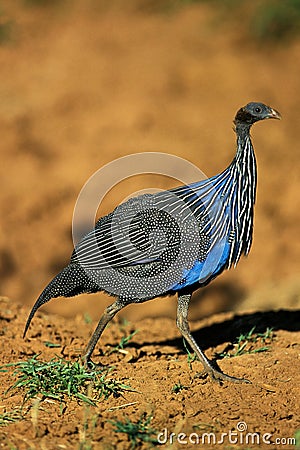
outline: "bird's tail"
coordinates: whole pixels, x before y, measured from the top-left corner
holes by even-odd
[[[24,338],[31,322],[37,310],[44,304],[54,298],[62,296],[65,297],[72,297],[85,292],[95,292],[99,291],[99,287],[89,278],[83,268],[77,264],[70,264],[62,270],[59,274],[55,276],[42,292],[32,308],[26,323],[23,335]]]

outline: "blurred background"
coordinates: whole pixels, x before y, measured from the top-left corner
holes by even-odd
[[[253,248],[249,256],[241,261],[237,269],[225,273],[207,287],[195,293],[191,308],[191,318],[196,319],[218,311],[300,307],[299,246],[300,210],[299,206],[300,66],[300,0],[209,0],[129,0],[0,0],[0,173],[1,185],[0,208],[0,294],[30,306],[51,278],[68,263],[73,247],[71,230],[73,209],[82,186],[95,171],[116,158],[138,152],[153,151],[170,153],[187,159],[210,176],[222,171],[231,161],[235,152],[235,136],[232,130],[232,121],[237,109],[250,101],[262,101],[279,110],[284,118],[281,122],[270,121],[256,125],[252,132],[258,163],[258,187]],[[97,319],[111,300],[105,294],[98,294],[51,301],[44,309],[67,316],[86,313]],[[107,213],[132,192],[149,187],[167,188],[175,186],[174,180],[157,176],[139,176],[122,182],[108,194],[100,208],[99,215]],[[127,308],[123,314],[129,320],[158,315],[175,317],[175,298],[166,298]]]

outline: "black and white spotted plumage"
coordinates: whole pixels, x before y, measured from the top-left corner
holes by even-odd
[[[256,161],[250,135],[250,128],[255,122],[268,118],[280,118],[279,112],[261,103],[250,103],[238,111],[234,121],[237,138],[237,151],[232,163],[221,173],[208,179],[154,194],[147,194],[131,199],[120,205],[111,213],[99,220],[92,231],[82,238],[73,251],[70,264],[57,275],[44,290],[33,307],[25,327],[25,334],[37,309],[52,298],[61,296],[70,297],[85,292],[104,291],[119,299],[115,303],[116,308],[108,312],[103,323],[103,318],[99,321],[100,330],[89,345],[87,353],[89,357],[106,324],[117,311],[127,304],[134,302],[142,302],[158,296],[177,293],[179,298],[190,295],[196,289],[208,283],[225,269],[236,266],[241,256],[249,253],[252,241],[254,207],[256,190]],[[204,358],[196,344],[189,341],[209,372],[214,371]],[[187,313],[187,305],[183,302],[177,312],[184,317]],[[178,319],[178,325],[184,335],[182,322]]]

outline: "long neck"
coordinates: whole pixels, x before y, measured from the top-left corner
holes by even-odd
[[[254,206],[256,194],[257,173],[256,166],[256,161],[253,147],[250,135],[250,127],[240,126],[236,126],[237,140],[237,151],[234,160],[228,169],[231,174],[231,179],[234,180],[234,196],[235,200],[232,205],[232,227],[234,227],[233,239],[230,262],[236,265],[242,253],[248,255],[252,242],[253,220]]]
[[[241,185],[242,188],[247,189],[252,205],[254,205],[256,196],[257,171],[256,166],[256,160],[254,150],[251,139],[250,134],[250,127],[241,126],[241,127],[236,126],[237,140],[237,149],[235,157],[231,165],[235,172],[237,179],[240,179]]]
[[[232,162],[223,172],[208,179],[171,190],[186,203],[187,207],[201,224],[203,233],[208,233],[210,241],[209,252],[216,246],[228,248],[228,254],[223,268],[228,268],[232,265],[236,265],[242,254],[248,254],[252,243],[253,217],[256,189],[256,161],[248,127],[236,127],[237,137],[237,149],[236,154]],[[221,248],[221,258],[224,253]]]

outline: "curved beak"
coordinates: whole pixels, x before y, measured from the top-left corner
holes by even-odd
[[[280,121],[281,117],[281,114],[276,110],[272,108],[270,108],[270,112],[268,116],[268,118],[279,119]]]

